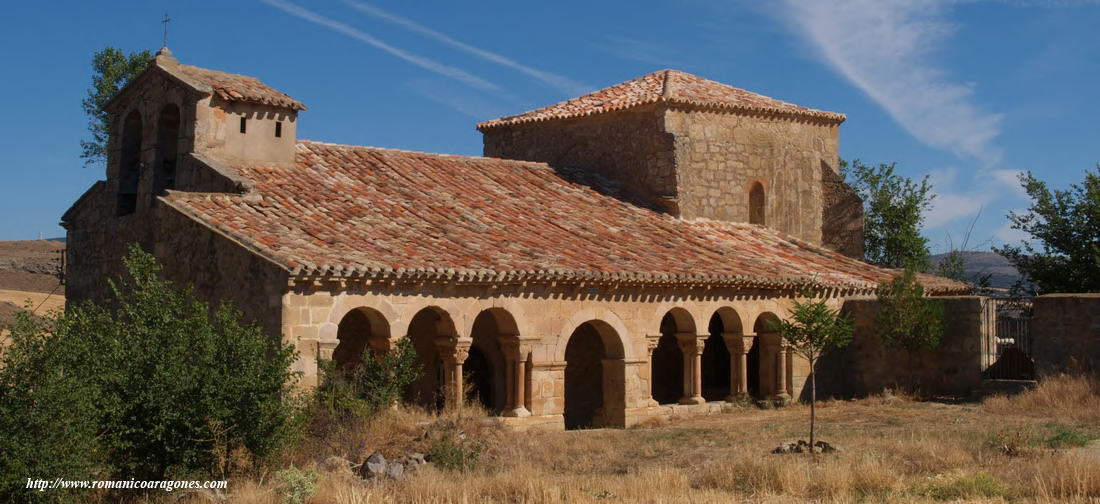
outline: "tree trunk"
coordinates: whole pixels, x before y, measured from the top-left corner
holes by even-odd
[[[810,361],[810,400],[811,411],[810,428],[810,452],[812,455],[816,442],[816,373],[814,367],[814,362]]]

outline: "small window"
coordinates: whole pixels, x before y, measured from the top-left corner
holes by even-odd
[[[752,185],[749,195],[749,222],[752,224],[766,225],[766,198],[764,189],[761,183],[757,182]]]
[[[246,133],[247,127],[247,118],[241,116],[240,121],[240,133],[243,133],[242,134]]]
[[[281,138],[282,134],[282,122],[278,120],[275,124],[275,137],[277,138]]]

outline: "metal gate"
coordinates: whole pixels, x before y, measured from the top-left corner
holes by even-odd
[[[996,319],[995,327],[996,361],[987,369],[987,378],[1007,380],[1035,380],[1034,364],[1032,359],[1033,343],[1030,330],[1032,307],[1031,299],[994,299]]]

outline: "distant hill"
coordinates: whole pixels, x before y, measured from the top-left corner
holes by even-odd
[[[965,262],[967,277],[975,277],[979,275],[991,274],[990,286],[997,288],[1010,288],[1020,276],[1015,267],[1006,259],[1002,256],[993,252],[983,251],[962,252]],[[948,254],[937,254],[932,256],[932,264],[937,264]]]

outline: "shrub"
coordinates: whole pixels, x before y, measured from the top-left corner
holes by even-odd
[[[36,491],[26,489],[27,479],[50,479],[57,477],[72,479],[97,479],[97,470],[101,465],[101,453],[96,436],[98,429],[98,417],[95,410],[95,390],[63,365],[62,353],[66,351],[61,336],[53,329],[52,318],[40,319],[30,316],[28,312],[19,312],[9,328],[11,333],[6,342],[0,342],[0,460],[0,502],[75,501],[77,493],[60,490]]]
[[[883,341],[890,346],[903,348],[911,351],[922,350],[933,350],[937,348],[944,330],[944,307],[942,301],[925,299],[923,286],[917,281],[915,270],[908,268],[890,282],[883,283],[879,288],[877,295],[880,306],[877,321]]]
[[[1051,434],[1045,438],[1043,444],[1047,447],[1053,449],[1084,447],[1093,439],[1087,434],[1073,428],[1060,424],[1051,424]]]
[[[303,471],[293,466],[291,466],[283,470],[279,471],[275,474],[276,478],[282,482],[278,490],[287,504],[304,504],[313,496],[316,491],[316,483],[319,475],[313,471]]]
[[[314,393],[315,407],[319,408],[320,419],[341,420],[358,416],[368,416],[380,410],[390,408],[400,400],[406,388],[420,378],[420,369],[416,362],[416,354],[410,338],[401,338],[391,351],[376,353],[369,345],[364,351],[359,363],[350,368],[341,367],[330,361],[319,360],[318,365],[321,377],[319,386]]]
[[[180,289],[158,277],[160,268],[155,259],[134,244],[124,261],[128,274],[110,285],[111,295],[105,304],[86,303],[69,307],[64,315],[55,315],[45,327],[17,326],[12,350],[5,351],[0,365],[5,379],[0,407],[26,410],[0,420],[0,438],[20,440],[23,430],[72,439],[59,457],[39,457],[45,460],[70,460],[73,467],[91,470],[92,462],[79,460],[77,454],[102,455],[95,466],[114,479],[185,479],[202,474],[225,474],[229,458],[224,454],[246,451],[259,459],[273,454],[293,438],[295,410],[292,393],[297,374],[290,370],[297,357],[294,349],[263,333],[258,326],[242,324],[240,312],[225,302],[214,309],[196,300],[190,289]],[[78,471],[58,470],[48,473],[74,480]],[[3,473],[30,477],[29,469]],[[84,432],[94,432],[97,440],[85,442]]]
[[[472,470],[476,465],[482,450],[476,446],[471,446],[465,443],[451,432],[446,432],[432,443],[428,451],[427,458],[431,463],[438,467],[446,470],[466,472]]]

